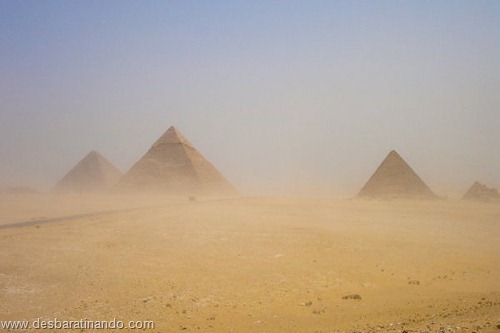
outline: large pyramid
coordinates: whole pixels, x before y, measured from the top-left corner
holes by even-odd
[[[435,194],[430,189],[422,180],[402,158],[397,152],[393,150],[388,155],[360,191],[358,197],[387,198],[436,198]]]
[[[232,185],[228,182],[210,162],[206,160],[186,138],[174,127],[170,127],[153,145],[149,150],[122,178],[116,187],[120,190],[130,190],[142,192],[155,192],[173,194],[213,194],[226,195],[235,194],[236,192]]]
[[[485,201],[496,200],[500,199],[500,194],[497,189],[489,187],[476,181],[463,196],[463,199],[474,200],[480,200]]]
[[[58,182],[54,189],[55,192],[66,193],[97,193],[106,191],[116,184],[122,175],[122,173],[106,159],[96,151],[92,151],[87,155],[72,169]]]

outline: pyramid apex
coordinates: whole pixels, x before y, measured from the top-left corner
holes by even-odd
[[[391,150],[388,155],[389,156],[395,156],[400,157],[400,154],[395,150]]]
[[[153,147],[157,146],[161,144],[183,144],[190,147],[194,148],[193,146],[182,134],[175,126],[170,126],[167,130],[153,145]]]
[[[170,126],[165,133],[165,134],[168,133],[174,134],[179,133],[180,133],[176,127],[174,126]]]
[[[101,156],[101,154],[95,150],[90,151],[87,155],[87,157],[88,157],[97,156],[95,157]]]
[[[99,160],[105,159],[98,151],[94,150],[91,150],[82,160],[82,161]]]

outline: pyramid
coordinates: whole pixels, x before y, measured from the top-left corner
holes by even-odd
[[[435,194],[430,189],[396,151],[392,150],[380,165],[361,190],[358,195],[360,197],[385,198],[436,198]]]
[[[106,159],[96,151],[92,151],[87,155],[72,169],[58,182],[54,189],[55,192],[64,193],[95,193],[104,192],[116,184],[122,175],[121,172]]]
[[[125,174],[117,185],[117,189],[121,191],[132,190],[142,192],[156,192],[172,194],[215,194],[228,195],[237,193],[233,187],[210,162],[205,159],[196,149],[173,125],[158,139],[141,159]]]
[[[487,201],[500,199],[500,194],[497,189],[489,187],[476,181],[463,196],[463,199],[472,200],[478,200]]]

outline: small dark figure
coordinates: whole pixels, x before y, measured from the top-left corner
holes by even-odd
[[[350,299],[357,300],[361,300],[361,296],[357,294],[353,294],[351,295],[344,296],[341,298],[345,300]]]

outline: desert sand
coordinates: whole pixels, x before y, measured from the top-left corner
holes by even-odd
[[[500,204],[444,200],[418,201],[343,200],[328,198],[299,198],[287,197],[218,199],[202,197],[193,202],[184,197],[151,197],[30,195],[26,196],[2,196],[0,200],[0,311],[3,320],[33,320],[37,318],[75,320],[86,318],[94,320],[154,320],[155,328],[146,332],[451,332],[497,332],[500,322]],[[60,217],[51,223],[24,226],[12,223],[46,221]]]

